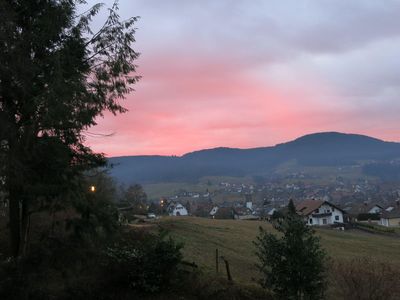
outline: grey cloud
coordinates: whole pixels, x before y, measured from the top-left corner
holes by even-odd
[[[250,71],[262,67],[266,78],[273,78],[276,64],[281,66],[290,78],[298,78],[303,81],[302,73],[309,73],[330,85],[336,94],[320,101],[337,101],[350,108],[371,115],[385,112],[392,117],[400,111],[399,97],[400,61],[398,55],[400,48],[400,0],[354,0],[350,1],[330,0],[286,0],[267,1],[263,0],[246,1],[212,0],[195,1],[179,0],[140,0],[130,1],[121,1],[121,16],[138,15],[143,16],[138,25],[139,29],[137,38],[139,51],[143,52],[143,68],[155,57],[173,55],[177,57],[193,57],[193,61],[200,56],[238,65],[238,73],[245,68]],[[279,79],[284,81],[286,74]],[[106,1],[107,5],[112,1]]]

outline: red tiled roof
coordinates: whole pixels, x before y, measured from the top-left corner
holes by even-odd
[[[326,204],[334,208],[339,210],[343,213],[345,212],[340,208],[327,201],[315,200],[306,200],[299,203],[296,206],[296,210],[299,215],[303,215],[306,216],[312,213],[321,206],[321,205]]]
[[[306,200],[299,203],[296,206],[296,211],[301,215],[308,215],[310,214],[321,206],[326,201],[314,200]]]

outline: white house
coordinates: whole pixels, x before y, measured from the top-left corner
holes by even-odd
[[[344,214],[343,210],[330,203],[326,201],[314,200],[306,200],[296,205],[296,210],[299,215],[303,216],[308,225],[313,226],[317,225],[321,226],[344,222],[343,214]]]
[[[170,216],[186,216],[188,215],[188,211],[187,210],[182,204],[178,203],[171,203],[168,208],[168,212]]]
[[[268,216],[272,217],[277,210],[276,208],[273,208],[269,210],[267,214]]]
[[[382,207],[379,205],[376,204],[374,205],[373,206],[369,208],[368,213],[371,214],[378,214],[382,212],[383,211],[383,207]]]
[[[380,218],[379,224],[383,226],[390,227],[399,227],[400,225],[400,210],[393,210],[389,212],[383,212]]]
[[[218,206],[214,206],[211,210],[209,214],[210,214],[211,217],[214,217],[218,211],[219,207]]]
[[[384,210],[387,212],[391,212],[396,208],[393,206],[389,206]]]
[[[246,208],[251,209],[249,210],[253,210],[253,205],[252,201],[246,201],[246,205],[245,203]]]

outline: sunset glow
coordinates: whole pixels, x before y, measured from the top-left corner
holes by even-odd
[[[387,140],[399,140],[400,129],[398,116],[400,108],[398,79],[400,75],[400,61],[398,57],[400,38],[399,2],[394,1],[390,6],[373,2],[369,5],[360,5],[364,1],[342,2],[324,2],[292,1],[290,5],[282,5],[280,1],[217,1],[194,2],[190,1],[155,1],[144,1],[121,1],[121,16],[139,15],[136,49],[141,53],[138,72],[143,78],[135,87],[136,91],[128,96],[124,103],[130,112],[119,116],[105,115],[90,132],[114,135],[107,137],[88,137],[87,142],[96,150],[110,156],[147,154],[178,155],[195,150],[223,146],[244,148],[274,145],[312,132],[333,131],[364,134]]]

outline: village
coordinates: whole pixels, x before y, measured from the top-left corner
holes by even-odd
[[[177,191],[173,196],[163,197],[158,201],[152,201],[148,211],[151,215],[192,216],[216,219],[258,220],[270,220],[283,215],[290,199],[294,201],[299,214],[303,216],[309,226],[332,226],[345,228],[345,224],[358,222],[390,227],[400,227],[400,185],[393,183],[372,182],[364,179],[359,179],[353,182],[338,177],[333,183],[319,185],[310,183],[305,184],[301,179],[294,182],[287,180],[300,175],[296,174],[291,177],[262,184],[219,182],[213,190],[206,189],[203,193],[183,190]]]

